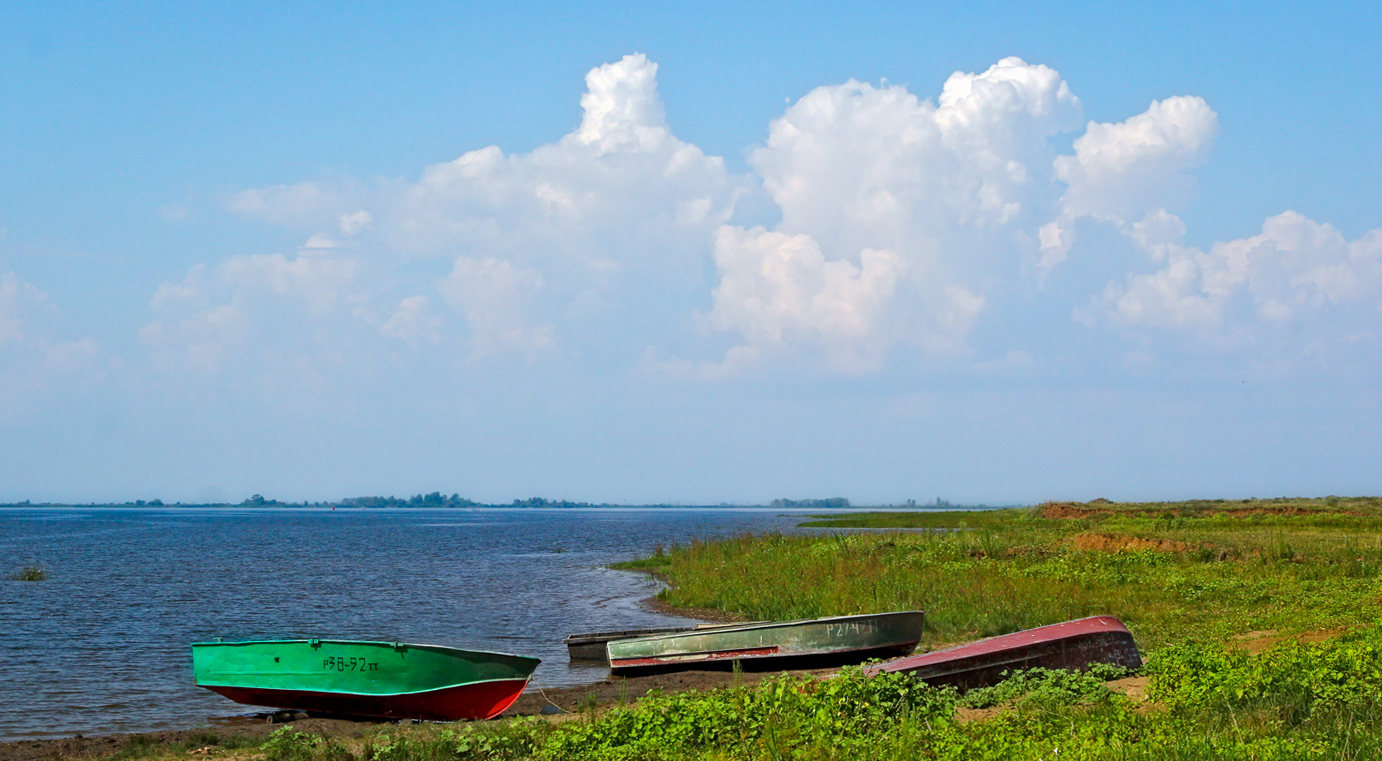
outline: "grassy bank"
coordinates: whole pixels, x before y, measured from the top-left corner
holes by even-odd
[[[1371,631],[1313,645],[1288,644],[1261,658],[1204,644],[1169,647],[1153,668],[1147,691],[1160,702],[1150,707],[1107,687],[1101,676],[1043,671],[962,696],[896,674],[867,678],[855,668],[824,682],[783,677],[752,687],[648,697],[634,704],[551,719],[538,717],[454,726],[387,727],[361,737],[339,738],[283,729],[254,751],[207,747],[197,751],[206,757],[272,761],[445,761],[541,759],[555,761],[854,759],[1021,761],[1043,759],[1271,759],[1375,759],[1382,753],[1377,696],[1382,688],[1382,639]],[[125,758],[187,758],[185,748]]]
[[[962,641],[1094,614],[1112,614],[1124,620],[1144,647],[1154,649],[1189,637],[1217,640],[1256,630],[1313,631],[1373,623],[1382,610],[1382,499],[1322,500],[1132,504],[1049,504],[1030,509],[942,513],[879,513],[826,517],[807,526],[913,530],[802,536],[746,537],[671,548],[652,569],[671,584],[663,596],[672,605],[721,609],[756,619],[785,619],[909,609],[927,610],[926,646]]]
[[[1114,673],[1029,672],[992,688],[962,695],[896,675],[866,678],[855,669],[823,682],[786,677],[751,686],[649,697],[569,714],[450,726],[388,727],[360,739],[282,731],[255,750],[207,748],[207,757],[272,761],[465,761],[473,759],[565,759],[591,761],[769,759],[1110,759],[1348,759],[1382,759],[1382,541],[1382,499],[1327,499],[1153,504],[1047,504],[1032,509],[949,513],[882,513],[822,517],[815,526],[882,529],[866,533],[744,537],[659,550],[629,566],[659,575],[670,584],[664,598],[673,605],[714,609],[751,618],[794,618],[924,608],[929,616],[925,645],[946,644],[1094,614],[1115,614],[1129,625],[1149,659],[1142,675],[1116,681]]]

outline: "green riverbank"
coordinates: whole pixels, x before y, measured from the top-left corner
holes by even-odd
[[[749,537],[675,547],[629,565],[666,579],[665,602],[759,618],[798,618],[916,608],[928,610],[927,648],[1098,613],[1119,616],[1134,633],[1149,663],[1140,675],[1029,673],[993,688],[961,695],[898,676],[867,679],[851,669],[828,681],[791,677],[704,692],[657,694],[569,714],[450,726],[389,727],[350,737],[284,730],[258,749],[206,747],[203,756],[278,761],[380,761],[508,759],[1382,759],[1382,513],[1382,499],[1333,499],[1143,504],[1050,504],[1018,511],[881,513],[823,517],[815,526],[881,529],[868,533]],[[187,749],[146,748],[125,758],[187,757]]]

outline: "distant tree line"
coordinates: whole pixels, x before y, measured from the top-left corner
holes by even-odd
[[[0,503],[0,507],[213,507],[286,508],[299,507],[318,508],[527,508],[600,508],[623,507],[658,508],[686,507],[709,508],[753,507],[758,505],[721,503],[717,505],[657,504],[622,504],[579,502],[532,497],[504,503],[480,503],[455,493],[448,495],[435,491],[408,497],[384,496],[359,496],[334,501],[304,502],[286,502],[256,494],[238,503],[166,503],[160,499],[127,501],[122,503],[33,503],[29,501]],[[849,498],[842,497],[811,499],[774,499],[769,506],[780,509],[837,509],[854,507]],[[919,506],[916,501],[910,499],[899,505],[875,505],[880,508],[894,508],[985,509],[987,505],[957,505],[938,497],[934,503]]]
[[[349,498],[341,500],[338,505],[342,507],[377,508],[404,507],[433,507],[456,508],[473,507],[478,505],[475,501],[460,497],[459,493],[454,493],[448,497],[438,492],[434,492],[427,494],[418,494],[408,498],[372,496]]]
[[[798,500],[781,498],[773,500],[770,506],[774,508],[848,508],[852,506],[849,498],[839,497],[821,499],[806,499]]]

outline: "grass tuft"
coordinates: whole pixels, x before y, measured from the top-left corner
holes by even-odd
[[[25,566],[10,574],[7,578],[13,581],[44,581],[48,579],[49,575],[45,569],[39,566]]]

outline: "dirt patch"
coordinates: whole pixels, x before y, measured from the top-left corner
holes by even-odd
[[[1041,518],[1063,520],[1074,520],[1108,516],[1112,515],[1112,511],[1104,509],[1093,509],[1069,503],[1049,503],[1043,506],[1039,514]]]
[[[1275,630],[1267,630],[1255,631],[1233,636],[1226,645],[1228,649],[1248,652],[1253,655],[1260,654],[1287,642],[1306,644],[1318,643],[1338,636],[1348,631],[1348,628],[1335,628],[1315,632],[1281,635]]]
[[[1108,682],[1105,683],[1109,689],[1122,694],[1136,702],[1144,702],[1146,698],[1146,690],[1149,678],[1145,676],[1134,676]]]
[[[954,717],[957,723],[962,724],[971,722],[988,720],[998,715],[1009,708],[1005,705],[997,705],[986,708],[975,708],[960,706],[955,709]]]
[[[1113,553],[1117,552],[1150,550],[1160,552],[1188,552],[1198,548],[1194,545],[1184,542],[1169,540],[1148,539],[1122,535],[1086,533],[1071,537],[1064,542],[1067,546],[1080,551]]]
[[[1121,510],[1116,512],[1130,516],[1183,517],[1191,518],[1217,516],[1239,517],[1264,516],[1277,516],[1336,515],[1354,517],[1362,517],[1369,514],[1360,511],[1325,508],[1312,509],[1295,506],[1272,507],[1266,506],[1246,507],[1203,507],[1160,510]],[[1040,518],[1063,520],[1073,520],[1108,517],[1115,514],[1114,510],[1071,503],[1048,503],[1043,505],[1039,513]],[[1094,500],[1087,505],[1108,505],[1108,501]]]

